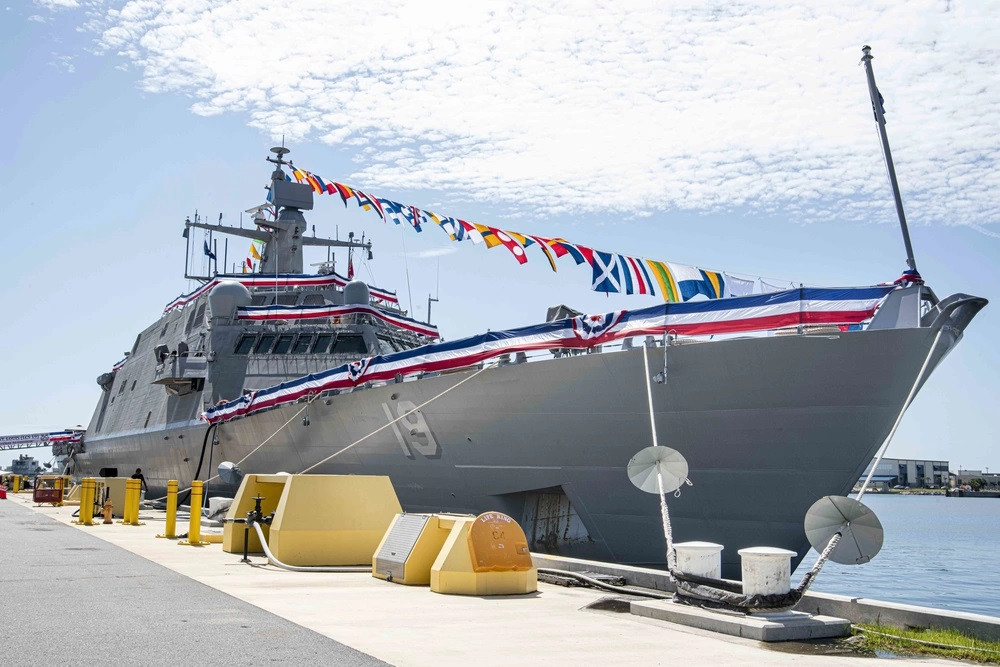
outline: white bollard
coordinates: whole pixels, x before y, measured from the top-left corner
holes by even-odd
[[[737,551],[741,557],[743,591],[744,595],[756,595],[786,594],[791,590],[790,579],[790,560],[796,553],[785,549],[770,547],[750,547]]]
[[[681,572],[698,576],[717,579],[721,579],[721,553],[724,548],[723,545],[708,542],[692,541],[673,544],[677,560],[677,569]]]

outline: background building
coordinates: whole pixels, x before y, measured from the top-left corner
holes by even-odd
[[[989,489],[994,490],[1000,487],[1000,473],[994,472],[990,473],[988,469],[984,472],[983,470],[974,470],[958,469],[952,476],[954,486],[959,486],[969,485],[973,479],[980,478],[986,482],[984,489]]]
[[[912,488],[940,487],[949,485],[949,461],[941,461],[883,458],[876,469],[872,481],[873,485],[877,483],[885,487],[890,488],[899,485]],[[871,470],[872,464],[869,464],[861,478],[862,483]]]

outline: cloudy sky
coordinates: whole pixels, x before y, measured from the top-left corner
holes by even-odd
[[[995,2],[841,2],[833,9],[797,2],[626,2],[472,3],[347,2],[27,0],[5,6],[0,28],[0,108],[8,142],[0,151],[7,187],[8,267],[0,346],[10,381],[1,389],[0,432],[11,433],[86,424],[100,391],[93,379],[112,365],[169,300],[191,286],[183,277],[182,220],[195,211],[236,225],[240,211],[261,202],[267,148],[284,138],[299,166],[402,202],[520,232],[562,236],[585,245],[756,277],[818,285],[871,284],[898,277],[904,257],[860,58],[862,45],[870,43],[919,268],[940,296],[959,291],[997,297],[1000,220],[997,210],[1000,151],[1000,5]],[[424,319],[429,294],[440,296],[432,317],[447,338],[540,321],[548,305],[563,303],[591,312],[652,305],[652,298],[591,293],[589,271],[564,263],[554,275],[538,253],[522,268],[500,249],[452,244],[435,228],[416,235],[323,198],[309,217],[321,236],[363,232],[375,242],[375,260],[361,270],[369,281],[400,292],[405,308]],[[915,403],[890,451],[893,455],[950,459],[955,467],[997,466],[997,428],[984,409],[999,398],[1000,356],[989,341],[999,318],[992,307],[982,314]],[[227,256],[230,265],[245,256],[245,244],[233,238]]]

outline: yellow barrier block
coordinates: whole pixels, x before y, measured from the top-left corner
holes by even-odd
[[[126,487],[130,478],[120,477],[108,477],[98,479],[98,493],[97,500],[98,504],[103,505],[104,501],[109,497],[112,502],[112,516],[115,518],[124,519]]]
[[[346,475],[246,475],[227,515],[227,519],[244,518],[254,507],[254,496],[263,496],[262,511],[265,515],[275,512],[271,526],[262,525],[270,550],[279,561],[295,566],[329,566],[366,564],[371,562],[376,549],[395,515],[402,511],[389,477],[382,476]],[[243,553],[244,525],[227,522],[224,529],[223,550],[230,553]],[[258,552],[262,550],[254,531],[250,531],[249,551]]]
[[[72,485],[65,495],[63,501],[65,505],[80,505],[80,497],[82,485],[78,483]]]
[[[474,520],[473,516],[417,514],[406,513],[396,515],[378,547],[372,560],[372,577],[407,585],[426,585],[430,583],[431,568],[449,535],[456,520]]]
[[[531,593],[537,590],[537,570],[531,563],[526,537],[518,524],[510,517],[497,512],[488,512],[474,519],[456,520],[442,549],[431,569],[430,589],[436,593],[467,595],[506,595]]]

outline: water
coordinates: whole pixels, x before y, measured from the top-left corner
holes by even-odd
[[[816,591],[983,614],[1000,617],[1000,499],[866,494],[862,501],[876,513],[885,530],[885,542],[882,550],[869,564],[850,566],[827,562],[811,589]],[[811,552],[792,578],[794,586],[815,560],[815,552]]]

